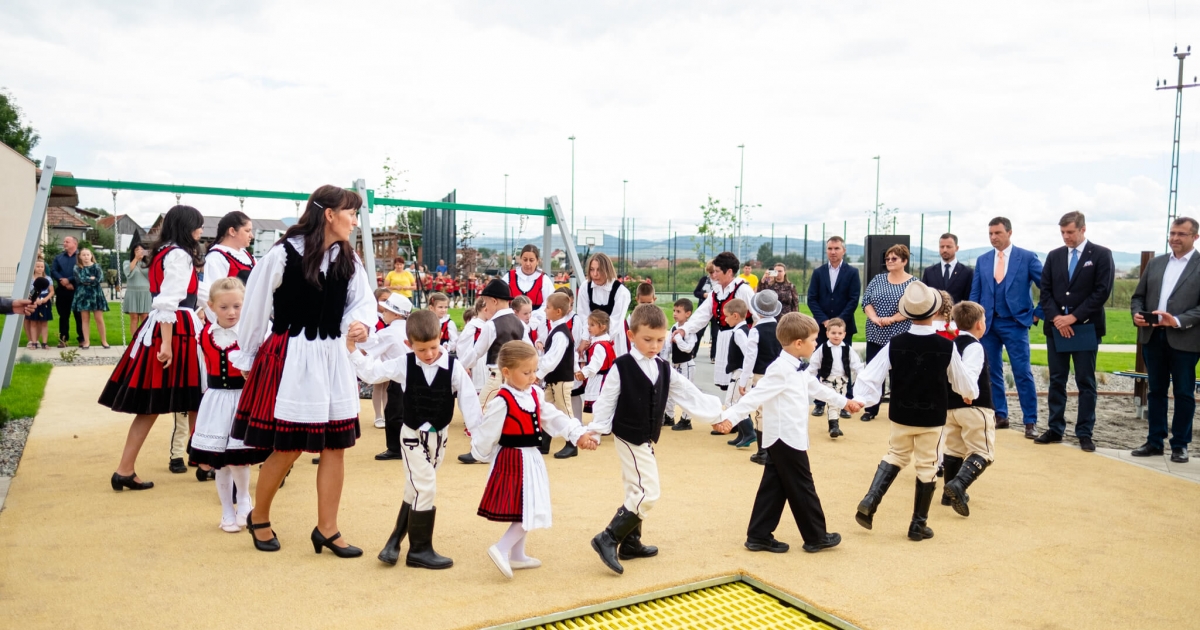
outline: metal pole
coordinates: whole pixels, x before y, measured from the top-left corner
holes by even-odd
[[[1183,67],[1185,58],[1190,55],[1190,45],[1185,52],[1179,52],[1177,45],[1174,50],[1174,55],[1179,59],[1178,77],[1177,84],[1173,86],[1164,85],[1155,89],[1172,89],[1176,91],[1175,118],[1172,151],[1172,165],[1170,177],[1168,204],[1167,229],[1168,235],[1172,223],[1177,215],[1178,166],[1180,155],[1181,125],[1182,91],[1185,87],[1193,87],[1197,84],[1187,85],[1183,84]],[[1165,245],[1165,251],[1169,251],[1169,238]]]
[[[630,230],[630,261],[634,269],[636,269],[636,217],[633,217],[629,220],[631,221]]]
[[[364,179],[357,179],[355,183],[355,189],[364,201],[359,213],[360,227],[362,234],[364,265],[370,275],[369,281],[373,287],[377,284],[374,277],[376,270],[370,218],[370,209],[368,205],[368,195]]]
[[[576,137],[573,135],[568,138],[571,142],[571,234],[574,235],[575,231],[575,145],[575,141]]]
[[[920,250],[919,257],[919,271],[923,271],[924,267],[923,263],[924,243],[924,233],[925,213],[921,213],[920,240],[918,246]]]
[[[45,224],[47,204],[57,161],[55,156],[46,156],[42,166],[42,175],[39,181],[33,207],[30,214],[21,257],[18,263],[14,281],[14,299],[25,298],[31,285],[33,268],[36,260],[41,231]],[[16,352],[23,326],[24,315],[18,313],[6,318],[0,338],[0,356],[4,357],[2,372],[0,376],[0,390],[11,385],[12,375]]]
[[[822,223],[822,245],[821,249],[822,255],[822,262],[824,265],[827,261],[826,251],[825,247],[826,243],[826,232],[825,223]]]
[[[877,227],[879,224],[878,218],[879,206],[879,194],[880,172],[881,156],[876,156],[873,158],[877,163],[877,177],[876,188],[875,203],[873,213]]]
[[[947,233],[952,232],[951,228],[952,212],[953,211],[948,211],[947,224]]]
[[[509,246],[509,239],[508,216],[506,213],[504,219],[504,230],[502,239],[504,251],[502,263],[506,271],[511,267],[511,250]],[[504,173],[504,207],[507,207],[507,183],[509,175]]]
[[[738,241],[736,245],[737,255],[740,261],[743,256],[742,248],[743,216],[744,184],[744,143],[737,146],[741,151],[738,202],[738,212],[737,216],[738,220],[737,233]]]
[[[622,217],[621,246],[621,275],[625,275],[625,252],[627,245],[625,241],[626,235],[626,202],[627,186],[628,180],[623,180],[623,194]]]

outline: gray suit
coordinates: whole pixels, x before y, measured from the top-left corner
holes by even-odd
[[[1186,448],[1190,441],[1195,407],[1195,370],[1200,355],[1200,252],[1193,252],[1168,298],[1166,311],[1178,320],[1180,327],[1138,327],[1138,341],[1143,344],[1143,353],[1149,378],[1147,446],[1161,449],[1167,434],[1167,389],[1173,380],[1174,406],[1170,442],[1173,449]],[[1161,295],[1164,275],[1170,255],[1157,256],[1148,263],[1131,299],[1131,313],[1157,311]]]
[[[0,314],[12,314],[13,311],[12,300],[11,298],[0,297]]]

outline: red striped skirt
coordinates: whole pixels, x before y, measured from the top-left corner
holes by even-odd
[[[501,447],[492,468],[477,514],[491,521],[504,522],[521,522],[523,517],[523,454],[519,448]]]
[[[171,346],[173,357],[170,366],[164,369],[157,357],[162,341],[160,325],[145,320],[134,334],[135,341],[143,326],[153,326],[150,346],[139,345],[136,341],[128,346],[101,393],[99,403],[119,412],[147,415],[198,411],[201,399],[199,354],[198,344],[192,314],[185,310],[178,310],[172,333]],[[136,347],[136,357],[129,356]]]

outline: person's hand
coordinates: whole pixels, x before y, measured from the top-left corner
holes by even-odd
[[[1033,324],[1037,325],[1041,320],[1038,316],[1034,315],[1032,320]]]
[[[60,285],[66,288],[71,288],[71,285],[68,279],[64,278],[60,278],[59,281]]]
[[[681,327],[676,329],[672,335],[672,338],[675,339],[684,338],[685,332]]]
[[[347,338],[355,342],[365,342],[369,335],[367,326],[361,322],[355,321],[348,327]]]
[[[1171,314],[1165,311],[1158,311],[1156,310],[1151,313],[1158,315],[1159,318],[1157,326],[1162,327],[1176,327],[1179,321]]]
[[[13,313],[17,314],[32,315],[35,309],[35,306],[31,300],[25,299],[14,299],[12,302],[12,307]]]
[[[716,431],[722,434],[727,434],[731,431],[733,426],[732,422],[728,420],[725,420],[721,422],[716,424],[711,428]]]
[[[962,399],[965,404],[970,405],[973,403],[973,399],[963,396]]]
[[[864,406],[861,402],[853,400],[848,400],[845,409],[851,413],[855,413],[862,410]]]
[[[1135,326],[1142,327],[1146,327],[1151,325],[1144,319],[1140,312],[1133,315],[1133,322]]]
[[[199,320],[203,323],[207,321],[207,314],[206,309],[202,308],[196,309],[196,315]]]
[[[171,346],[166,343],[162,343],[156,357],[162,364],[164,370],[169,368],[173,360],[173,354]]]
[[[596,450],[598,446],[598,441],[594,433],[588,432],[579,438],[576,443],[577,448],[585,450]]]
[[[576,372],[574,375],[575,380],[580,381],[584,381],[587,379],[586,378],[582,372]]]
[[[345,337],[347,350],[351,353],[355,353],[357,349],[356,346],[356,342],[350,339],[349,335]]]
[[[582,357],[591,344],[591,341],[588,339],[582,339],[579,345],[578,352]]]
[[[738,386],[739,395],[743,396],[746,394],[747,388],[744,386]]]
[[[542,341],[538,341],[537,343],[536,341],[535,347],[538,351],[540,353],[544,353],[544,344]]]

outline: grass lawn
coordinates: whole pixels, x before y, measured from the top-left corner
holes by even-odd
[[[19,363],[14,366],[12,382],[10,387],[0,392],[0,407],[7,411],[9,418],[18,418],[35,416],[40,406],[47,380],[52,366],[46,363]]]
[[[133,331],[129,330],[129,318],[120,311],[121,304],[116,302],[109,302],[110,310],[105,313],[106,336],[110,345],[122,345],[122,319],[125,327],[125,336],[126,344],[132,337]],[[49,326],[47,341],[49,347],[54,348],[58,345],[59,319],[56,311],[53,320],[48,322]],[[94,319],[91,323],[91,341],[94,346],[101,346],[97,325]],[[74,322],[72,321],[68,346],[74,347],[79,345],[75,339]],[[25,347],[29,342],[23,331],[20,342],[21,347]],[[0,315],[0,325],[3,325],[5,315]]]

